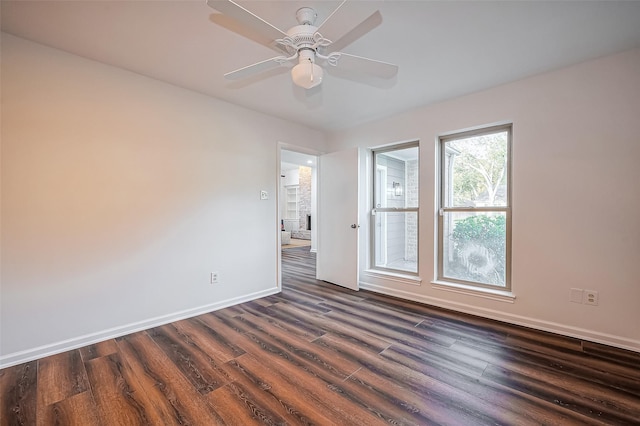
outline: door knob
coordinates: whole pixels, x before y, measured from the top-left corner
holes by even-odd
[[[360,226],[356,224],[352,224],[351,227],[353,229],[359,228]]]

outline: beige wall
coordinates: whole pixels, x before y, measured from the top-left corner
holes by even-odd
[[[420,140],[421,155],[420,236],[419,271],[423,282],[418,287],[361,273],[362,287],[449,308],[611,344],[640,351],[640,171],[640,50],[634,50],[526,79],[330,135],[329,148],[333,151],[355,146],[367,148],[399,141]],[[440,134],[499,122],[513,122],[513,291],[517,298],[511,303],[433,288],[430,282],[434,277],[435,165],[436,139]],[[600,306],[569,303],[569,290],[573,287],[599,291]],[[366,252],[361,259],[365,265],[368,258]],[[369,218],[365,210],[362,214],[365,221]]]
[[[260,296],[277,291],[276,263],[278,234],[276,196],[278,142],[323,150],[326,141],[320,132],[248,110],[151,79],[2,34],[2,238],[1,365],[13,363]],[[211,271],[219,271],[221,284],[209,285]],[[260,201],[260,190],[268,190],[271,199]]]

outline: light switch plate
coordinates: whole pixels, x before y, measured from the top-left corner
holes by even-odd
[[[260,193],[260,199],[263,200],[267,200],[268,198],[268,192],[264,190],[263,189]]]
[[[576,303],[582,303],[583,295],[584,291],[583,289],[575,288],[571,288],[570,291],[570,301]]]

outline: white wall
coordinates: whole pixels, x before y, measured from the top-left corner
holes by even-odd
[[[325,150],[324,134],[151,79],[3,34],[2,39],[2,277],[0,363],[5,366],[128,332],[276,292],[277,237],[278,233],[276,197],[278,142]],[[211,271],[220,272],[221,284],[209,285]],[[270,191],[270,200],[260,201],[261,189]]]
[[[362,274],[362,287],[432,304],[640,351],[640,158],[640,50],[634,50],[526,79],[333,134],[328,142],[332,151],[358,146],[367,148],[399,141],[420,140],[420,241],[419,268],[422,284],[417,286]],[[513,290],[517,299],[512,303],[436,289],[429,282],[434,278],[435,164],[436,139],[439,134],[505,121],[513,123]],[[568,302],[570,287],[600,291],[599,307]]]

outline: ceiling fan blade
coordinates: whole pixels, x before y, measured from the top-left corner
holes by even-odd
[[[364,73],[383,78],[390,78],[396,75],[398,71],[398,66],[394,64],[388,63],[367,58],[343,53],[341,52],[336,52],[329,55],[328,63],[342,69]]]
[[[378,11],[375,12],[351,30],[337,40],[332,42],[327,48],[330,52],[343,50],[342,49],[366,34],[378,26],[382,23],[382,14]]]
[[[264,20],[238,4],[231,0],[207,0],[207,5],[216,10],[226,15],[247,26],[272,40],[280,39],[287,36],[287,34],[281,30]]]
[[[223,75],[227,80],[236,80],[241,79],[272,69],[279,67],[290,59],[279,55],[279,57],[272,58],[232,71]]]
[[[344,6],[347,1],[348,0],[343,0],[333,11],[318,27],[319,32],[321,28],[324,30],[328,28],[331,29],[331,25],[325,25],[332,20],[330,19]]]
[[[318,27],[317,31],[324,37],[334,42],[338,41],[348,34],[352,32],[353,22],[358,22],[359,17],[370,15],[373,11],[375,13],[374,7],[368,2],[343,0],[340,4]],[[373,18],[370,16],[362,22],[365,22]],[[361,33],[362,35],[367,31]],[[376,26],[375,24],[371,29]]]

